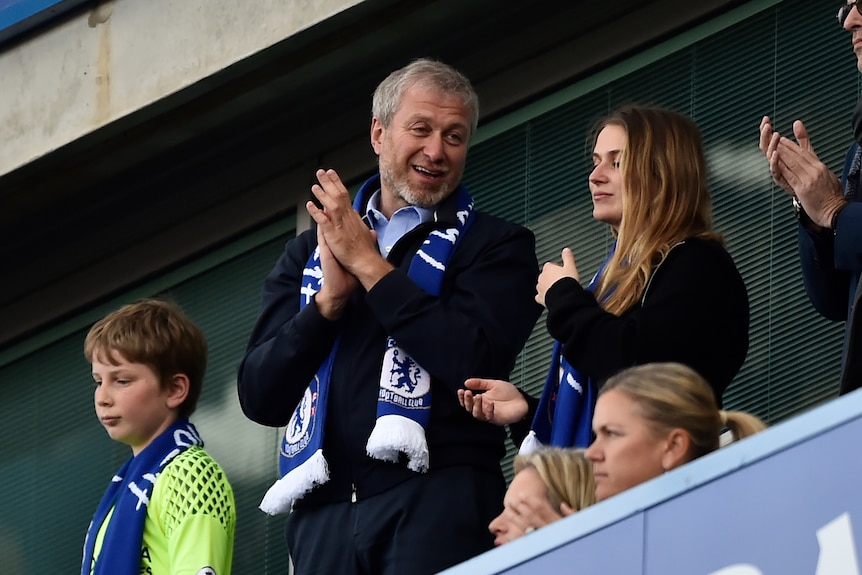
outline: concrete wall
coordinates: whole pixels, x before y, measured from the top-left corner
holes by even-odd
[[[158,0],[116,0],[104,2],[94,9],[75,13],[63,22],[0,52],[0,131],[4,136],[4,145],[0,147],[0,177],[103,126],[196,83],[225,68],[361,2],[357,0]]]

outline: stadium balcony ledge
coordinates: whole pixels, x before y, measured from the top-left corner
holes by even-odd
[[[442,572],[447,575],[558,573],[633,575],[775,575],[788,573],[818,575],[859,575],[858,549],[862,548],[862,500],[859,496],[862,465],[858,450],[862,429],[862,390],[857,390],[722,449],[471,560]]]

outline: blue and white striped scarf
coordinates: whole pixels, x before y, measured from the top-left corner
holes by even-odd
[[[141,571],[142,543],[147,507],[159,474],[169,462],[186,449],[194,445],[203,446],[203,441],[194,426],[186,419],[180,419],[157,437],[140,453],[126,461],[113,478],[97,508],[85,537],[81,575],[138,575]],[[96,539],[102,525],[112,508],[111,519],[106,528],[98,558],[93,566]]]
[[[531,426],[531,430],[520,446],[519,452],[524,455],[547,445],[561,447],[588,447],[592,440],[591,422],[597,396],[597,385],[591,378],[583,374],[569,363],[562,354],[563,342],[555,341],[551,356],[551,363],[538,407]],[[614,244],[607,257],[594,276],[586,289],[593,292],[608,262],[613,255],[616,244]]]
[[[427,471],[429,456],[425,433],[430,417],[431,398],[430,375],[390,336],[386,344],[379,386],[376,424],[366,444],[367,454],[375,459],[396,462],[404,453],[409,469],[419,472]],[[329,478],[328,466],[323,455],[324,433],[330,378],[339,343],[339,338],[311,382],[287,426],[281,445],[279,462],[280,478],[266,493],[260,505],[261,510],[273,515],[289,511],[294,501],[302,497],[317,485],[325,483]],[[474,215],[472,198],[462,185],[456,191],[456,224],[450,228],[431,232],[410,263],[407,275],[430,295],[439,295],[446,268],[453,252],[473,221]],[[300,309],[309,304],[313,295],[319,291],[323,280],[319,251],[317,247],[303,270]],[[354,202],[354,210],[361,212],[371,195],[380,187],[378,175],[363,184]]]

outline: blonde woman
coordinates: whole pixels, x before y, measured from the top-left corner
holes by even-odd
[[[601,501],[718,449],[722,432],[725,428],[736,441],[765,429],[766,425],[756,416],[743,412],[719,410],[712,391],[703,378],[691,369],[678,363],[657,363],[630,368],[609,379],[600,392],[593,419],[593,427],[596,438],[584,454],[593,464],[596,500]]]
[[[595,487],[590,463],[586,458],[582,449],[545,448],[526,455],[518,455],[514,461],[515,475],[506,493],[503,512],[489,524],[489,530],[495,535],[495,545],[502,545],[538,528],[587,507],[595,502]]]
[[[720,236],[713,230],[706,162],[700,130],[691,119],[668,109],[629,105],[599,122],[594,136],[589,187],[593,202],[593,218],[609,225],[615,241],[605,262],[590,282],[583,282],[571,249],[562,250],[562,265],[546,263],[538,279],[536,300],[547,308],[547,329],[556,341],[541,401],[526,397],[507,381],[471,378],[459,392],[460,403],[478,419],[508,425],[517,441],[529,433],[527,450],[539,444],[584,447],[591,441],[590,420],[597,390],[606,379],[626,367],[660,361],[673,361],[689,365],[707,381],[719,406],[723,392],[744,363],[749,341],[749,304],[745,285]]]

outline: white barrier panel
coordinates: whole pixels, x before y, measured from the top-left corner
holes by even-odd
[[[862,538],[862,391],[857,391],[639,486],[502,547],[443,572],[447,575],[566,573],[592,575],[861,575],[858,559]]]

